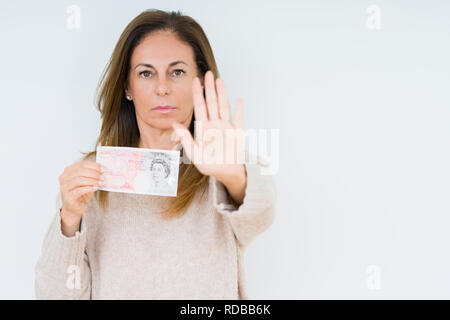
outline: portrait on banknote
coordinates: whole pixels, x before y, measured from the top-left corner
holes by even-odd
[[[178,173],[180,158],[180,151],[141,148],[121,147],[102,146],[97,148],[96,162],[102,164],[106,169],[104,174],[105,178],[105,185],[100,190],[119,192],[143,194],[166,196],[177,196]]]

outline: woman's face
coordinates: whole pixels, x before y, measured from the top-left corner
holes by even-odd
[[[189,125],[194,109],[193,105],[192,82],[197,75],[197,69],[192,48],[188,45],[178,40],[172,33],[165,31],[159,31],[149,35],[134,49],[131,59],[131,66],[129,72],[129,86],[126,91],[126,95],[131,95],[135,106],[138,123],[160,129],[171,129],[174,121]],[[174,106],[174,111],[163,113],[153,110],[156,106]]]
[[[154,180],[156,181],[160,181],[164,179],[165,175],[165,171],[163,165],[159,164],[160,163],[155,163],[153,166],[152,171],[152,175]]]

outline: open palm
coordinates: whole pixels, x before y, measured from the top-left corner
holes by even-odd
[[[179,137],[183,146],[184,151],[189,159],[203,175],[215,176],[218,181],[229,181],[234,178],[242,177],[245,173],[245,169],[242,156],[244,151],[243,134],[243,108],[242,99],[238,97],[233,124],[231,121],[231,113],[223,81],[218,77],[214,82],[214,76],[211,70],[205,73],[205,89],[206,103],[204,98],[200,81],[198,77],[195,78],[192,85],[196,123],[195,139],[183,124],[175,122],[172,126]],[[201,133],[197,130],[201,125]]]

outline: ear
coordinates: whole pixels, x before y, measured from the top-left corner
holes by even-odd
[[[125,87],[124,92],[125,90],[125,95],[131,95],[131,93],[129,87],[129,82],[127,79],[125,82],[125,86],[123,87]]]

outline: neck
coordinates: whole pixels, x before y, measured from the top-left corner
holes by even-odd
[[[140,133],[139,148],[146,148],[166,150],[172,150],[180,142],[176,141],[172,141],[171,138],[174,129],[161,129],[149,128],[146,130],[141,130]]]
[[[161,129],[152,127],[147,124],[137,117],[137,122],[140,134],[139,145],[138,143],[139,148],[145,148],[167,150],[175,150],[181,143],[181,141],[173,140],[172,139],[174,136],[174,132],[173,128]],[[192,113],[187,119],[180,122],[186,127],[189,125],[192,117]]]
[[[176,140],[173,140],[170,138],[174,137],[174,132],[173,128],[161,129],[152,127],[141,121],[137,119],[140,134],[139,145],[138,143],[139,148],[159,149],[164,150],[175,150],[181,142]],[[186,126],[188,124],[182,123]]]

